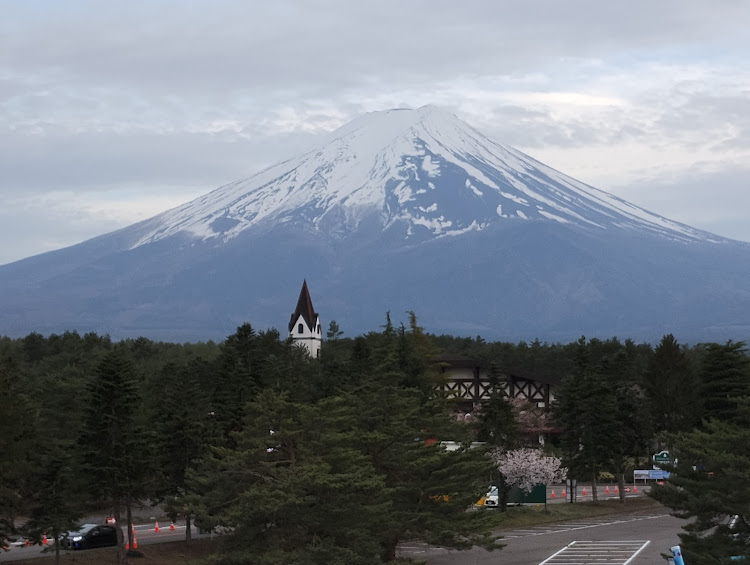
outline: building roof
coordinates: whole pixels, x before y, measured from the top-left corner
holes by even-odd
[[[498,367],[502,373],[510,377],[534,381],[544,384],[555,385],[559,385],[561,381],[560,375],[542,374],[536,371],[531,371],[527,369],[517,370],[513,367],[501,365]],[[434,361],[454,368],[476,368],[489,370],[489,365],[481,360],[458,355],[446,354],[441,354]]]
[[[318,316],[313,307],[306,281],[304,280],[295,311],[294,312],[291,317],[289,325],[289,331],[292,332],[294,325],[301,314],[308,327],[314,330]]]

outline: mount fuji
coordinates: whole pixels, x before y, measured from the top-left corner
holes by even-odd
[[[377,328],[390,310],[397,320],[405,310],[414,310],[427,331],[499,339],[569,340],[583,335],[654,340],[668,331],[687,341],[750,337],[750,244],[729,240],[665,218],[567,176],[510,147],[496,143],[445,110],[429,106],[413,110],[394,110],[365,114],[330,134],[314,149],[144,221],[73,246],[0,266],[0,334],[19,336],[30,332],[95,331],[121,337],[142,335],[156,339],[183,340],[221,338],[247,320],[257,327],[284,327],[304,277],[324,325],[334,318],[349,336]]]

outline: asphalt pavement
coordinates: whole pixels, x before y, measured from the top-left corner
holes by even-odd
[[[517,565],[551,565],[593,563],[604,565],[638,565],[666,563],[661,554],[669,554],[669,548],[679,543],[678,535],[684,522],[669,515],[666,509],[656,508],[651,511],[629,514],[623,514],[503,531],[505,547],[499,551],[489,552],[479,549],[456,551],[431,547],[421,544],[402,544],[399,548],[399,555],[425,561],[429,565],[496,565],[502,563]]]
[[[135,536],[139,547],[150,544],[185,540],[186,528],[184,522],[175,523],[174,530],[170,530],[170,522],[161,523],[158,532],[155,531],[155,523],[135,525]],[[47,546],[34,545],[28,546],[11,546],[10,551],[0,551],[0,563],[14,561],[25,560],[54,554],[54,547],[51,541]],[[205,534],[199,534],[196,528],[192,527],[191,534],[194,539],[205,536]],[[96,549],[82,550],[87,552],[99,551],[97,548]]]
[[[676,534],[681,526],[663,510],[663,514],[646,517],[640,516],[638,520],[626,520],[622,516],[563,523],[558,525],[546,525],[524,530],[516,530],[503,533],[507,547],[499,552],[489,553],[477,549],[466,552],[455,552],[421,545],[411,546],[405,543],[400,549],[402,555],[427,560],[428,565],[467,564],[482,564],[511,563],[515,565],[537,565],[543,562],[552,565],[563,561],[543,561],[557,552],[563,557],[571,557],[574,553],[573,549],[564,549],[568,543],[575,542],[574,550],[581,550],[583,541],[624,541],[630,543],[642,540],[635,534],[640,530],[641,522],[656,524],[657,519],[662,521],[652,532],[657,533],[663,529],[662,524],[666,524],[664,532],[658,540],[645,536],[649,531],[648,526],[643,530],[644,541],[650,541],[628,565],[640,563],[654,563],[653,559],[677,542]],[[155,532],[155,523],[135,525],[136,537],[139,546],[172,541],[179,541],[185,538],[185,522],[177,522],[171,531],[169,523],[160,523],[159,532]],[[51,543],[47,546],[11,546],[11,550],[6,552],[0,550],[0,563],[34,558],[50,554],[54,549]],[[567,503],[570,495],[563,497],[563,485],[554,485],[547,488],[547,504]],[[596,529],[597,539],[601,531],[608,532],[608,528],[615,528],[612,540],[590,539],[579,536],[578,532]],[[600,500],[618,498],[613,486],[599,485],[597,492]],[[581,502],[593,499],[590,486],[586,487],[579,485],[577,489],[577,500]],[[628,485],[627,497],[644,496],[649,487],[638,486],[633,493],[633,485]],[[89,517],[81,523],[103,523],[104,519],[100,517]],[[591,551],[598,554],[603,551],[616,552],[613,545]],[[193,526],[192,538],[204,537],[206,533],[200,535]],[[652,560],[638,561],[643,556],[650,556]]]

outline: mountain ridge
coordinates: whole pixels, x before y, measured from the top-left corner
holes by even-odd
[[[333,211],[345,233],[356,230],[364,211],[379,210],[383,229],[396,222],[410,223],[409,235],[425,228],[432,236],[443,237],[482,229],[497,218],[546,219],[562,222],[589,223],[595,227],[619,227],[644,228],[678,239],[724,241],[721,237],[669,220],[565,175],[516,150],[492,141],[451,114],[431,105],[414,110],[396,110],[367,114],[334,131],[318,146],[298,156],[273,165],[245,179],[224,185],[205,195],[155,217],[156,227],[143,235],[134,247],[145,244],[185,231],[200,239],[226,239],[265,222],[289,221],[294,212],[304,207],[304,217],[316,229]],[[452,206],[440,206],[436,199],[445,200],[445,195],[435,193],[435,179],[446,173],[455,177],[463,176],[464,208],[475,207],[466,217],[447,217],[444,208],[455,208],[455,194],[450,195]],[[493,166],[499,174],[486,174]],[[593,212],[603,225],[591,219]]]
[[[576,180],[512,148],[496,143],[449,113],[431,106],[414,110],[394,110],[364,115],[326,136],[317,147],[146,220],[70,247],[0,266],[0,334],[19,335],[32,331],[53,332],[76,329],[127,337],[142,335],[160,339],[221,339],[247,320],[257,327],[284,327],[305,278],[324,325],[334,318],[349,336],[380,326],[387,312],[415,311],[428,332],[482,335],[490,339],[575,339],[581,335],[656,340],[665,332],[690,340],[750,338],[750,244],[726,239],[667,219]]]

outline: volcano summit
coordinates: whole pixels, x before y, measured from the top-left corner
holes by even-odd
[[[258,327],[283,327],[302,279],[306,277],[323,320],[336,319],[349,336],[378,327],[389,309],[398,320],[402,312],[413,309],[428,331],[506,339],[569,340],[581,335],[655,340],[667,331],[689,340],[750,337],[750,244],[733,241],[663,218],[563,174],[514,149],[492,141],[450,113],[434,107],[369,113],[329,134],[318,147],[140,223],[67,248],[0,267],[0,333],[12,335],[70,330],[107,332],[117,337],[136,336],[178,340],[222,338],[246,320]]]

